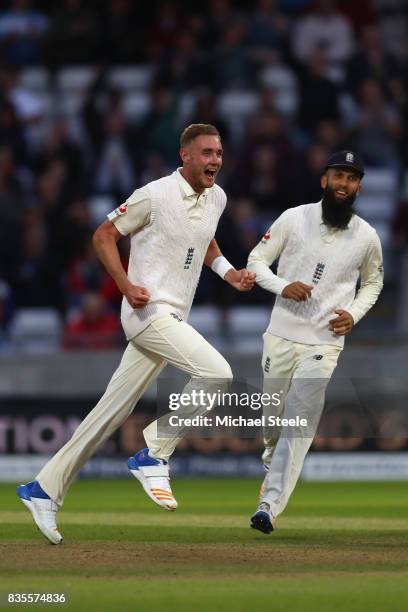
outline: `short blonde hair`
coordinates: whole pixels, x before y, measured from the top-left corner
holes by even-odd
[[[216,136],[220,138],[219,132],[215,126],[208,124],[199,123],[197,124],[192,124],[186,127],[183,131],[180,138],[180,147],[183,148],[187,147],[191,142],[201,135],[212,135]]]

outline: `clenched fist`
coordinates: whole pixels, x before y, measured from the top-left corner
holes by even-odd
[[[286,286],[281,293],[281,297],[288,299],[292,299],[299,302],[311,297],[311,293],[314,287],[313,285],[308,285],[300,281],[296,281]]]
[[[148,302],[150,298],[150,294],[146,288],[138,286],[128,283],[123,293],[132,308],[140,308],[145,306]]]
[[[252,289],[254,285],[256,278],[256,274],[245,269],[237,270],[231,269],[224,275],[224,280],[232,286],[239,291],[248,291]]]
[[[339,316],[329,321],[329,329],[334,332],[338,336],[343,336],[350,332],[354,324],[354,319],[350,313],[342,309],[338,309],[334,311]]]

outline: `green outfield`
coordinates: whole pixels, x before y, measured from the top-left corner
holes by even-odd
[[[310,610],[314,612],[401,611],[408,609],[408,485],[404,483],[300,483],[274,534],[267,536],[248,528],[249,518],[256,504],[259,482],[252,480],[175,480],[173,488],[180,507],[174,514],[162,510],[149,501],[136,481],[130,479],[113,481],[80,481],[74,484],[59,517],[59,526],[66,540],[62,546],[50,546],[33,526],[30,516],[16,496],[14,485],[0,485],[0,589],[3,606],[6,592],[36,593],[41,592],[67,593],[69,602],[58,606],[31,604],[34,609],[173,611],[287,611]]]

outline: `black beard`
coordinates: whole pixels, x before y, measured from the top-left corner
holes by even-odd
[[[322,204],[322,218],[324,224],[330,227],[343,230],[348,228],[348,225],[355,212],[353,205],[356,198],[356,194],[350,195],[342,201],[337,200],[333,188],[328,187],[323,191]]]

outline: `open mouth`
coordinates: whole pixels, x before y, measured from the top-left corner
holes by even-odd
[[[216,170],[208,169],[207,168],[204,172],[207,177],[213,179],[214,179],[216,174]]]
[[[342,190],[337,190],[335,193],[337,197],[343,198],[347,198],[348,196],[347,192],[346,192]]]

